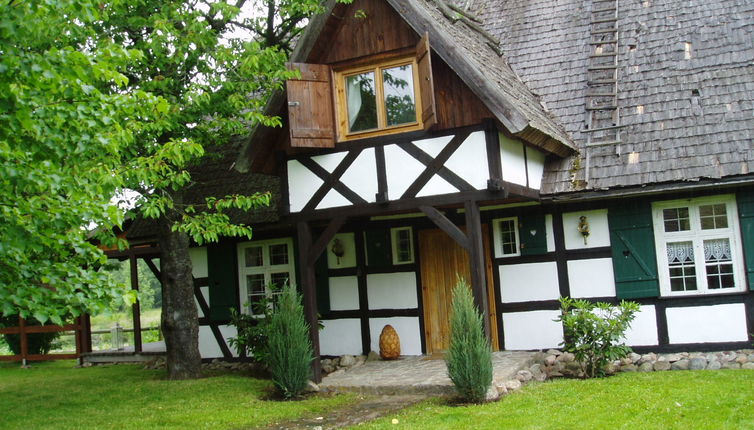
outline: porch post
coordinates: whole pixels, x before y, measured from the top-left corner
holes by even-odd
[[[300,284],[303,292],[303,302],[305,317],[308,324],[314,357],[312,363],[313,381],[319,383],[321,380],[321,371],[320,352],[316,294],[316,283],[314,261],[310,257],[312,246],[312,236],[310,227],[307,222],[303,221],[297,224],[298,256],[297,256],[300,274],[301,274]]]
[[[140,316],[140,303],[138,299],[132,304],[134,339],[134,352],[138,353],[142,352],[142,342]],[[129,255],[130,268],[131,288],[138,293],[139,288],[137,257],[132,251]]]
[[[468,201],[464,202],[467,234],[469,241],[469,260],[471,276],[472,290],[475,303],[482,316],[485,335],[491,341],[487,288],[483,241],[479,207],[476,201]]]

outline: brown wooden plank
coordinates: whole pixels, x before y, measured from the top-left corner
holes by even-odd
[[[305,316],[306,320],[309,325],[309,330],[314,356],[312,363],[313,380],[317,383],[321,381],[322,374],[321,373],[320,350],[317,308],[316,293],[316,279],[315,275],[314,262],[310,260],[312,244],[312,232],[307,222],[298,222],[297,227],[298,255],[298,261],[301,278],[300,282],[303,293],[303,303]]]
[[[140,303],[138,299],[132,304],[132,317],[134,332],[134,351],[138,353],[143,351],[142,350],[141,321],[140,320]],[[130,264],[130,274],[131,288],[138,293],[139,289],[138,268],[138,261],[135,255],[131,255],[129,258]]]
[[[470,243],[466,234],[462,231],[451,221],[435,208],[430,206],[419,206],[419,209],[436,225],[455,241],[461,247],[468,250],[470,247]]]
[[[490,328],[489,319],[487,315],[489,298],[486,277],[484,248],[483,243],[483,238],[479,207],[477,203],[472,201],[468,201],[464,204],[468,239],[469,243],[469,258],[471,277],[471,285],[475,303],[479,312],[483,315],[483,326],[486,337],[490,340]]]
[[[425,130],[434,127],[437,123],[437,119],[435,101],[435,92],[432,73],[432,66],[431,53],[429,41],[429,36],[426,31],[416,46],[416,58],[418,70],[419,82],[421,113],[423,124]]]

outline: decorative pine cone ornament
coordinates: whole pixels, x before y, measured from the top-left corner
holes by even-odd
[[[385,360],[390,360],[397,359],[400,355],[400,339],[395,329],[390,325],[386,325],[382,330],[379,341],[380,353],[380,357]]]

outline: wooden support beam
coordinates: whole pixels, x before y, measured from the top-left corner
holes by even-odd
[[[314,359],[312,362],[312,378],[316,383],[320,382],[322,377],[321,370],[319,336],[316,294],[316,280],[314,262],[310,257],[313,255],[312,250],[312,235],[310,227],[307,222],[297,222],[298,259],[299,268],[301,275],[300,283],[303,293],[303,302],[305,318],[309,326],[310,337],[312,344]],[[315,261],[317,256],[313,256]]]
[[[453,137],[449,143],[444,147],[438,155],[427,164],[425,169],[405,191],[401,198],[411,198],[416,196],[432,177],[436,174],[444,167],[445,163],[461,145],[471,133],[462,133]],[[464,189],[459,188],[459,191],[466,191]]]
[[[484,120],[485,131],[486,151],[487,155],[489,179],[488,180],[488,190],[493,191],[503,191],[502,168],[501,151],[499,139],[499,133],[495,121],[491,119]]]
[[[326,251],[327,244],[328,244],[346,221],[346,217],[337,217],[332,219],[324,231],[320,235],[310,250],[310,255],[307,256],[311,264],[314,265],[317,259],[322,253]]]
[[[442,213],[433,207],[424,205],[418,207],[422,212],[442,230],[447,234],[462,247],[468,251],[470,250],[470,246],[471,244],[466,234],[460,229]]]
[[[466,226],[469,244],[469,260],[471,276],[472,290],[475,303],[482,316],[485,335],[489,341],[491,339],[489,315],[489,305],[487,291],[485,260],[483,240],[480,213],[478,204],[473,201],[466,201],[465,207]]]
[[[132,306],[132,314],[134,333],[134,351],[138,353],[142,352],[141,322],[140,321],[140,304],[138,298]],[[130,268],[131,288],[138,293],[139,289],[138,270],[138,263],[136,255],[132,253],[129,257]]]
[[[145,257],[144,260],[147,265],[158,281],[162,284],[162,279],[160,270],[157,268],[153,261],[151,257]]]

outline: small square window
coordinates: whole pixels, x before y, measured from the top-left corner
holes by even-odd
[[[712,205],[703,205],[699,207],[701,225],[701,229],[704,230],[727,228],[728,224],[726,209],[725,204],[716,204]]]
[[[685,207],[679,208],[671,208],[663,210],[663,216],[665,228],[665,232],[671,232],[686,231],[690,230],[689,208]]]
[[[520,250],[518,226],[517,218],[513,217],[514,218],[508,218],[495,220],[493,225],[496,254],[499,257],[503,257],[516,256],[520,255]]]
[[[393,264],[397,265],[404,264],[409,264],[414,262],[413,239],[412,231],[411,227],[403,227],[399,228],[395,228],[391,229],[392,254]]]
[[[284,265],[289,263],[289,257],[288,248],[287,244],[278,244],[276,245],[272,245],[269,247],[270,257],[270,265]]]
[[[253,246],[245,249],[245,267],[259,267],[263,265],[263,247],[259,246]]]

